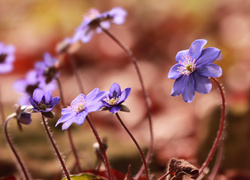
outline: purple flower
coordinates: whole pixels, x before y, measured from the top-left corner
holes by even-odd
[[[105,98],[102,99],[103,105],[103,110],[104,110],[108,109],[112,114],[116,113],[121,110],[125,111],[129,111],[129,110],[126,106],[122,104],[127,98],[131,91],[131,88],[128,88],[124,89],[121,93],[121,89],[119,84],[115,83],[114,82],[110,88],[109,93],[110,94],[107,94]]]
[[[15,50],[15,47],[11,45],[6,45],[5,47],[4,43],[1,43],[0,41],[0,74],[8,73],[8,72],[12,71],[13,67],[13,64],[12,64],[15,58],[14,54]]]
[[[81,25],[77,29],[75,34],[72,39],[72,43],[76,42],[80,40],[84,43],[88,43],[95,32],[100,33],[102,32],[102,28],[107,29],[110,27],[111,23],[113,23],[119,25],[123,24],[125,20],[125,18],[127,14],[125,10],[119,7],[115,7],[117,8],[114,8],[109,11],[102,13],[95,9],[91,9],[84,17],[84,19]]]
[[[37,71],[37,76],[40,78],[44,78],[46,83],[48,84],[49,83],[55,78],[59,77],[58,68],[57,69],[58,64],[58,60],[57,59],[52,57],[49,53],[45,53],[44,56],[44,61],[42,62],[37,62],[35,65],[35,67]]]
[[[36,88],[33,93],[33,97],[31,99],[31,97],[29,98],[30,102],[33,107],[33,110],[38,112],[45,113],[52,111],[53,108],[59,103],[60,99],[61,98],[57,97],[53,98],[52,95],[51,91],[45,91],[45,93],[42,89]]]
[[[31,119],[31,114],[26,112],[25,111],[27,107],[18,105],[16,105],[16,118],[18,122],[19,123],[26,124],[26,125],[30,124],[32,120]]]
[[[193,101],[194,97],[196,91],[201,94],[205,94],[210,92],[212,85],[208,77],[219,77],[222,75],[222,71],[221,67],[213,63],[220,55],[220,50],[216,48],[211,47],[204,49],[203,48],[207,41],[203,39],[198,39],[193,42],[190,48],[191,49],[179,51],[176,56],[177,63],[169,70],[168,78],[176,79],[171,94],[173,96],[177,96],[182,94],[184,101],[189,103]]]
[[[57,121],[56,126],[61,123],[65,123],[62,125],[62,129],[64,130],[69,128],[69,126],[73,123],[77,123],[75,124],[79,125],[83,124],[88,113],[92,112],[97,111],[102,107],[102,103],[100,100],[105,96],[107,92],[103,91],[99,91],[99,90],[100,89],[96,88],[93,90],[86,96],[83,94],[78,95],[72,102],[71,105],[66,108],[63,108],[61,113],[62,115],[62,117]]]
[[[57,87],[56,82],[57,81],[53,80],[47,84],[45,78],[43,77],[38,78],[37,76],[38,72],[35,70],[31,70],[25,75],[27,76],[23,79],[17,80],[14,84],[14,89],[23,94],[23,95],[19,101],[19,104],[24,105],[30,105],[29,101],[29,97],[32,96],[33,93],[36,88],[39,88],[44,90],[45,91],[54,91]]]

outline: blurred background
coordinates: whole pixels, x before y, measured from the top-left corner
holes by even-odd
[[[138,61],[150,100],[155,142],[153,158],[150,167],[152,173],[158,175],[164,172],[171,157],[183,158],[200,168],[209,151],[215,138],[220,118],[220,111],[221,99],[215,84],[210,94],[202,95],[196,93],[194,101],[190,104],[184,102],[181,96],[177,97],[170,97],[171,91],[174,81],[167,78],[170,67],[175,64],[175,56],[178,51],[189,48],[192,42],[197,39],[208,39],[207,47],[216,47],[220,49],[222,55],[219,61],[214,62],[223,68],[223,76],[217,79],[223,85],[226,96],[227,106],[227,117],[225,145],[223,160],[219,172],[218,179],[250,179],[250,114],[249,107],[250,99],[249,95],[250,83],[250,1],[246,0],[188,0],[139,0],[135,1],[131,0],[122,1],[116,0],[95,0],[87,1],[73,0],[24,0],[20,1],[10,0],[0,0],[0,41],[16,47],[14,70],[8,74],[0,74],[1,94],[6,116],[13,112],[13,105],[17,103],[22,94],[14,89],[13,85],[18,79],[25,78],[27,72],[34,68],[34,63],[43,60],[43,53],[48,52],[56,56],[56,45],[67,37],[72,37],[77,27],[81,24],[84,14],[91,8],[96,8],[101,12],[107,11],[117,6],[123,7],[128,13],[125,23],[121,26],[113,25],[109,31],[131,49]],[[146,153],[149,143],[149,130],[143,96],[135,69],[126,55],[106,34],[95,34],[90,42],[86,44],[79,43],[79,49],[74,52],[75,61],[86,93],[97,87],[101,90],[108,90],[114,82],[120,83],[122,89],[131,87],[132,91],[126,103],[132,112],[120,114],[123,120],[140,144]],[[10,122],[10,132],[22,158],[34,179],[55,179],[60,170],[60,166],[54,155],[42,126],[40,116],[35,114],[31,124],[23,127],[23,132],[19,131],[15,121]],[[141,164],[139,153],[129,137],[112,114],[105,112],[91,113],[101,137],[108,138],[108,149],[107,153],[112,166],[118,170],[127,173],[127,166],[131,163],[133,175],[137,172]],[[80,126],[72,125],[72,131],[74,140],[84,169],[92,169],[96,160],[92,145],[96,141],[87,123]],[[60,78],[67,105],[80,93],[70,62],[67,58],[57,57],[61,59]],[[3,128],[0,127],[0,177],[12,174],[18,174],[13,156],[4,138]],[[60,110],[58,106],[56,110],[57,117],[49,122],[58,145],[65,156],[68,167],[73,167],[74,161],[66,134],[60,127],[54,128],[56,121],[60,116]],[[59,91],[55,90],[54,95],[59,97]]]

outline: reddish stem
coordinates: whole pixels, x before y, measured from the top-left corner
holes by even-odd
[[[78,155],[75,147],[71,133],[71,131],[69,127],[67,130],[67,133],[70,144],[71,149],[75,158],[76,164],[78,171],[78,172],[82,172],[82,170],[80,164]],[[61,100],[63,108],[65,108],[66,107],[65,102],[63,96],[62,87],[59,79],[57,77],[56,79],[57,83],[59,88]]]
[[[213,169],[210,174],[209,179],[210,180],[214,180],[216,175],[217,175],[219,168],[220,167],[223,155],[224,147],[224,140],[222,137],[220,144],[219,143],[219,148],[217,152],[217,156],[214,167],[213,168]]]
[[[67,169],[63,159],[53,139],[52,134],[49,129],[47,123],[47,122],[42,114],[42,120],[47,134],[49,139],[56,154],[59,160],[64,172],[67,179],[70,180],[71,180],[70,177],[70,175]]]
[[[86,118],[88,123],[90,126],[95,136],[100,148],[105,164],[107,172],[108,178],[110,180],[112,180],[111,171],[110,165],[106,154],[104,146],[98,134],[94,125],[89,117],[87,116]]]
[[[17,160],[19,165],[20,165],[21,169],[26,180],[29,180],[30,179],[28,173],[28,172],[25,167],[20,158],[15,148],[10,136],[8,132],[8,123],[12,117],[8,117],[5,122],[4,125],[4,129],[6,138],[9,145]]]
[[[140,83],[143,93],[145,101],[145,104],[147,112],[148,119],[150,131],[150,142],[149,149],[147,153],[146,158],[147,163],[148,163],[151,157],[153,150],[153,139],[154,141],[153,132],[153,128],[151,115],[150,111],[149,100],[148,95],[147,95],[143,80],[140,70],[138,66],[136,58],[134,57],[132,52],[112,34],[106,29],[105,29],[101,27],[104,33],[107,35],[119,45],[117,46],[120,46],[130,59],[134,66],[136,70]],[[142,165],[138,173],[136,174],[135,179],[138,179],[141,175],[144,170],[145,165]]]
[[[218,81],[214,78],[211,77],[212,80],[214,81],[218,88],[220,92],[222,101],[222,105],[221,108],[222,108],[220,124],[216,139],[215,140],[213,145],[207,157],[207,158],[200,169],[199,170],[199,175],[201,175],[206,167],[207,167],[215,153],[222,136],[224,130],[225,120],[225,113],[226,109],[225,104],[225,98],[223,90],[221,86]]]
[[[128,129],[125,124],[124,124],[122,120],[118,114],[119,113],[114,114],[116,115],[119,121],[123,127],[127,132],[135,144],[137,148],[138,149],[140,154],[143,161],[144,166],[145,168],[146,178],[147,180],[149,179],[147,163],[146,162],[145,157],[138,143],[132,134]]]
[[[3,106],[2,100],[1,89],[1,83],[0,85],[0,111],[1,117],[2,125],[4,125],[5,117]]]
[[[169,171],[163,175],[163,176],[158,179],[158,180],[162,180],[171,173],[171,170]]]

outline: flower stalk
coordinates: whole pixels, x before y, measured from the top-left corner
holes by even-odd
[[[82,172],[81,166],[80,164],[78,155],[74,144],[70,128],[68,128],[67,131],[68,138],[70,143],[70,146],[74,156],[76,164],[78,171],[78,172]],[[63,108],[65,108],[66,107],[65,102],[63,97],[63,93],[61,83],[59,79],[59,78],[56,77],[56,80],[59,88],[61,101],[62,103]]]
[[[28,172],[28,171],[25,167],[22,161],[17,152],[16,148],[15,148],[10,136],[9,132],[8,131],[8,125],[9,121],[13,118],[13,116],[9,116],[5,121],[4,126],[5,135],[8,143],[18,163],[20,167],[24,177],[26,180],[30,180],[30,178]]]
[[[158,180],[162,180],[166,177],[171,173],[171,170],[169,170],[169,171],[159,178]]]
[[[68,180],[70,180],[70,175],[67,169],[64,161],[55,143],[53,139],[52,134],[49,129],[47,122],[47,120],[42,114],[42,121],[47,134],[49,139],[56,154],[58,158],[63,169],[65,175],[67,179]]]
[[[99,136],[93,123],[89,117],[87,116],[86,115],[86,119],[93,132],[94,135],[98,143],[103,157],[105,164],[107,172],[108,178],[110,180],[112,180],[112,177],[110,165],[108,160],[104,146]]]
[[[220,167],[223,156],[224,148],[224,139],[222,138],[218,148],[217,155],[216,159],[215,164],[210,174],[209,179],[210,180],[214,180],[216,175],[217,175],[218,171]]]
[[[151,115],[150,111],[149,100],[148,95],[147,95],[143,80],[136,58],[134,57],[132,52],[120,41],[112,34],[106,29],[101,27],[103,32],[107,35],[118,44],[127,55],[133,64],[136,70],[140,83],[143,93],[145,101],[145,104],[147,112],[148,119],[150,132],[150,144],[149,149],[146,156],[146,162],[148,163],[151,157],[153,150],[153,138],[154,140],[153,133],[153,128]],[[139,171],[135,177],[135,179],[138,179],[144,170],[144,166],[143,164]]]
[[[1,89],[0,87],[0,112],[1,116],[0,114],[1,117],[2,125],[4,125],[5,117],[3,106],[2,100]],[[1,83],[0,86],[1,88]]]
[[[141,157],[145,168],[146,179],[149,180],[149,175],[148,170],[147,163],[145,159],[145,157],[138,143],[132,134],[123,122],[118,113],[115,113],[116,116],[119,121],[123,127],[129,135],[133,141],[139,151]]]
[[[213,145],[205,161],[199,170],[199,175],[201,175],[206,167],[207,167],[215,153],[220,141],[221,141],[223,136],[223,132],[225,128],[225,112],[226,114],[225,98],[224,93],[222,87],[216,79],[211,77],[212,80],[214,81],[218,88],[221,96],[222,103],[221,108],[222,108],[220,124],[216,139],[215,140]]]

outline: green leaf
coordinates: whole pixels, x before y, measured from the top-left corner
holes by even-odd
[[[84,174],[76,175],[70,175],[71,180],[94,180],[97,179],[95,180],[101,179],[97,176],[92,174],[86,173],[82,173]],[[67,177],[65,177],[61,180],[67,180]]]

